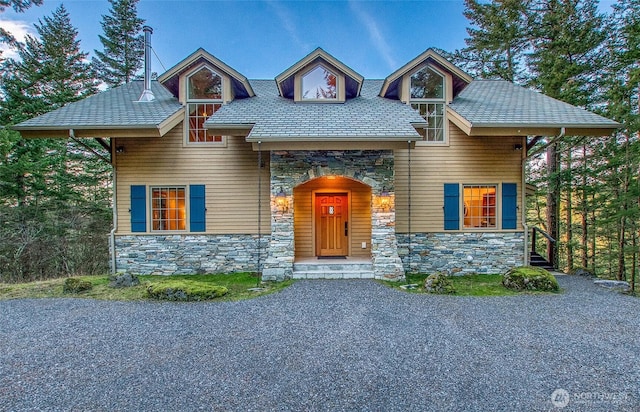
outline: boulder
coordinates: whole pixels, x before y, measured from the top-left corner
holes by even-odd
[[[625,281],[612,280],[602,279],[593,280],[595,284],[601,287],[613,290],[622,292],[626,292],[630,291],[630,284]]]
[[[140,284],[140,281],[137,275],[135,275],[128,273],[119,273],[116,275],[110,277],[110,282],[109,286],[113,288],[119,288],[136,286]]]
[[[67,278],[64,283],[63,288],[63,293],[77,293],[89,290],[91,290],[93,285],[88,281],[82,280],[78,278]]]
[[[442,294],[451,294],[455,293],[455,289],[452,282],[449,278],[446,273],[436,273],[428,276],[425,280],[424,286],[424,290],[429,293]]]
[[[555,277],[545,269],[537,267],[528,266],[526,267],[516,267],[509,270],[503,277],[502,284],[509,289],[519,291],[559,291],[559,286]]]

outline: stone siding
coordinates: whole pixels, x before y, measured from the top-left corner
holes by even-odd
[[[268,256],[263,266],[262,276],[264,280],[282,280],[293,276],[294,250],[293,191],[295,187],[315,178],[326,176],[343,176],[360,182],[371,187],[374,196],[379,195],[383,189],[391,193],[394,193],[394,153],[390,150],[360,150],[352,151],[329,150],[325,151],[271,151],[270,168],[271,180],[270,184],[271,196],[271,239]],[[398,253],[395,232],[395,210],[385,211],[373,204],[371,213],[372,231],[372,260],[375,278],[400,279],[404,278],[404,270]],[[287,196],[285,210],[277,206],[276,199],[279,192],[284,192]]]
[[[409,253],[408,234],[397,234],[400,255],[405,269],[409,273],[426,273],[445,272],[449,274],[461,274],[475,273],[482,274],[503,273],[512,267],[522,265],[524,257],[524,236],[523,232],[509,233],[499,233],[495,232],[473,233],[467,232],[463,233],[411,233],[411,257]]]
[[[257,272],[258,250],[262,251],[262,262],[266,259],[270,239],[268,235],[262,236],[260,249],[257,235],[192,235],[136,235],[116,236],[116,245],[117,253],[116,260],[117,270],[137,274],[169,275],[180,274],[230,273],[239,272]]]

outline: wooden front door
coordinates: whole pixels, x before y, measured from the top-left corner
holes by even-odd
[[[316,216],[316,252],[317,256],[347,256],[349,251],[349,233],[348,210],[348,197],[347,193],[329,194],[316,194],[316,208],[315,212]]]

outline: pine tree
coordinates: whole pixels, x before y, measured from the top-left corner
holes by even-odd
[[[111,7],[109,15],[103,15],[102,27],[104,32],[104,36],[99,36],[100,40],[104,47],[104,51],[95,50],[96,57],[91,60],[100,78],[111,87],[127,83],[133,80],[142,66],[142,58],[144,54],[144,39],[141,33],[144,20],[137,17],[137,0],[109,0]]]
[[[468,47],[459,52],[459,57],[462,57],[471,63],[482,78],[499,78],[513,82],[522,80],[523,72],[520,61],[528,43],[528,32],[527,1],[517,0],[508,0],[494,1],[490,3],[481,3],[477,0],[465,0],[465,9],[464,14],[473,26],[467,29],[469,36],[465,41]]]
[[[102,213],[86,214],[85,209],[108,209],[108,201],[101,206],[88,201],[87,191],[104,192],[104,183],[109,177],[109,167],[87,157],[74,142],[64,139],[22,139],[14,130],[0,130],[0,228],[0,275],[3,280],[27,280],[71,273],[80,267],[79,261],[95,261],[96,250],[92,250],[92,256],[80,257],[76,250],[84,245],[68,243],[71,238],[91,235],[81,229],[92,221],[99,227],[109,226]],[[0,109],[0,123],[10,125],[52,110],[96,92],[96,84],[91,67],[86,61],[87,53],[81,52],[77,33],[64,6],[59,6],[51,16],[41,20],[34,26],[39,37],[29,36],[19,51],[19,58],[6,60],[3,65],[0,93],[4,100]]]
[[[593,81],[602,66],[602,45],[605,37],[603,16],[598,13],[596,0],[543,0],[532,4],[530,18],[532,46],[533,50],[528,59],[528,67],[532,76],[530,84],[547,95],[578,106],[588,107],[595,92],[597,83]],[[547,151],[547,175],[549,180],[547,195],[547,230],[553,238],[560,241],[560,214],[561,190],[570,195],[573,189],[571,184],[570,173],[566,174],[569,178],[563,182],[561,171],[561,155],[563,150],[570,150],[574,143],[567,141],[566,145],[562,146],[558,143],[549,144]],[[554,264],[558,267],[558,242],[549,245],[548,255]],[[570,229],[565,243],[570,249],[573,242]],[[567,228],[572,227],[570,214]],[[567,201],[572,201],[569,195]]]
[[[40,6],[44,0],[0,0],[0,13],[4,12],[8,6],[12,8],[19,13],[25,11],[32,6]],[[0,26],[0,43],[4,43],[8,45],[13,48],[19,48],[20,44],[14,36],[4,28]],[[0,49],[0,63],[3,63],[2,52]]]

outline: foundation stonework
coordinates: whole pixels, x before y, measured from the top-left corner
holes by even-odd
[[[411,233],[411,245],[408,245],[408,234],[397,234],[399,251],[405,270],[409,273],[429,273],[444,272],[454,275],[460,275],[474,273],[483,274],[504,273],[512,267],[522,265],[524,257],[524,232],[501,233],[491,232],[484,233]]]
[[[262,260],[266,259],[266,249],[269,244],[269,236],[263,235],[260,248],[257,235],[122,235],[116,237],[116,262],[117,270],[137,274],[169,275],[178,274],[194,274],[248,272],[257,272],[258,250],[262,250]]]

